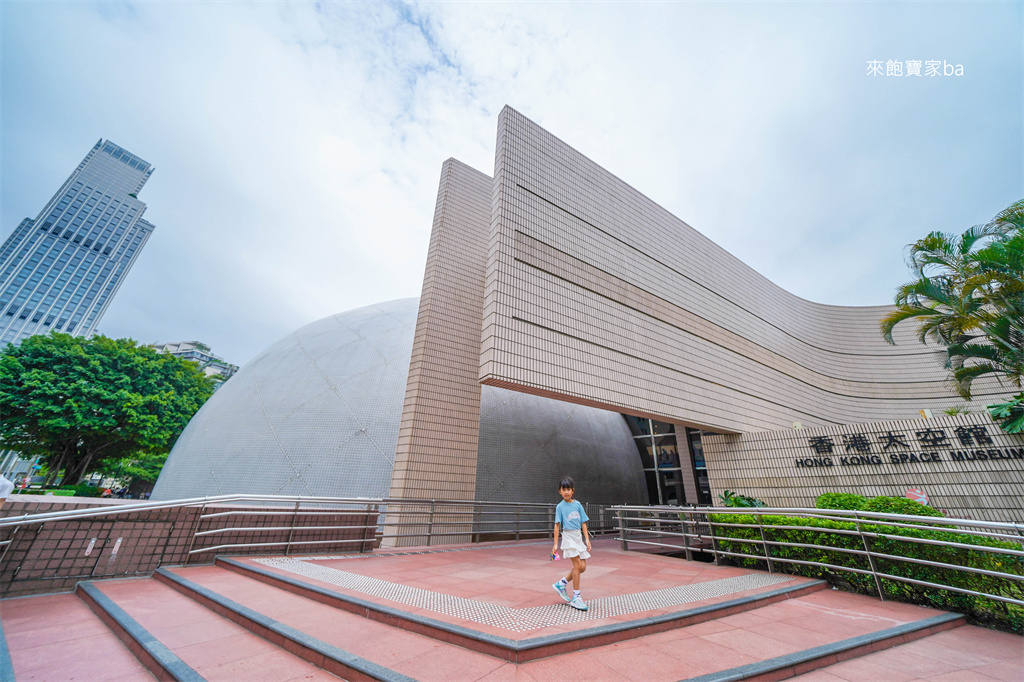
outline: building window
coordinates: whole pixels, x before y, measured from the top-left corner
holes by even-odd
[[[702,431],[695,429],[687,428],[686,432],[692,455],[693,466],[698,488],[698,503],[704,505],[712,505],[712,500],[707,469],[701,441]]]
[[[626,415],[627,420],[638,448],[647,483],[649,502],[655,505],[682,505],[688,502],[685,496],[683,482],[683,472],[681,466],[674,425]]]

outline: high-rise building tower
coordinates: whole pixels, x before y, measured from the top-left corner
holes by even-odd
[[[154,170],[150,164],[109,141],[100,139],[34,220],[26,218],[4,242],[0,252],[0,347],[33,335],[55,330],[89,337],[155,227],[141,218],[147,206],[137,199],[137,195]]]

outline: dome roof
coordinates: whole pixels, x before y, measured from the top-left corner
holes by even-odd
[[[389,491],[418,309],[418,298],[409,298],[373,305],[321,319],[305,326],[270,346],[225,383],[194,416],[175,444],[152,494],[153,500],[236,493],[359,497],[384,497]],[[493,387],[483,386],[476,499],[529,502],[557,500],[557,480],[566,473],[575,477],[588,502],[639,502],[647,497],[638,452],[623,417],[618,414]]]

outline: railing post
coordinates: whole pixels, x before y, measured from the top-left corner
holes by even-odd
[[[480,543],[480,527],[482,515],[482,506],[474,502],[473,525],[471,536],[471,542],[476,543]]]
[[[206,504],[204,503],[200,510],[200,513],[196,517],[195,523],[193,524],[192,533],[185,556],[185,563],[187,564],[191,556],[191,551],[193,550],[196,536],[202,518],[206,510]]]
[[[432,539],[434,526],[435,506],[435,501],[432,500],[430,506],[428,526],[428,530],[427,545],[430,546],[432,545]]]
[[[621,551],[628,551],[628,542],[626,536],[625,518],[623,514],[624,510],[620,508],[616,510],[618,521],[620,545]]]
[[[372,551],[372,545],[375,543],[368,543],[367,540],[371,531],[370,524],[371,518],[375,519],[375,523],[379,525],[379,506],[372,504],[366,504],[366,516],[364,522],[364,526],[362,533],[363,542],[359,543],[359,552],[363,553],[367,551],[367,545],[370,545],[369,551]],[[374,536],[376,535],[376,529],[372,529]]]
[[[520,538],[520,508],[516,506],[515,511],[515,539],[517,542]]]
[[[690,543],[690,524],[687,518],[687,512],[680,510],[680,519],[683,533],[683,537],[686,559],[689,561],[693,561]]]
[[[712,517],[712,513],[706,510],[705,514],[707,518],[709,531],[711,536],[712,550],[715,565],[721,565],[721,560],[718,553],[718,543],[714,523]]]
[[[301,502],[296,501],[290,525],[286,548],[286,556],[290,555],[291,545],[299,508]]]
[[[863,533],[859,514],[855,514],[857,529],[869,561],[869,564],[878,594],[880,600],[885,601],[885,599],[880,580],[877,571],[876,563],[866,536]]]
[[[763,526],[762,519],[760,514],[755,514],[762,542],[763,549],[768,567],[769,573],[774,573],[773,564],[770,555]]]

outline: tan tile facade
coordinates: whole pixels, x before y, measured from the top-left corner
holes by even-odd
[[[960,402],[948,388],[939,350],[919,345],[910,326],[898,330],[896,347],[885,344],[877,323],[888,307],[839,307],[812,303],[782,290],[644,196],[508,106],[499,115],[494,180],[452,159],[443,165],[391,487],[392,497],[474,500],[479,432],[481,383],[702,429],[742,435],[706,436],[704,446],[714,496],[727,487],[782,505],[807,506],[823,491],[904,495],[908,487],[924,487],[939,506],[960,514],[1010,521],[1022,503],[1021,459],[923,460],[913,444],[879,450],[883,434],[900,429],[913,439],[917,431],[942,425],[952,438],[956,428],[985,426],[1001,452],[1021,447],[982,416],[922,422],[916,418],[923,407],[937,411]],[[795,465],[814,435],[833,438],[837,463],[822,467]],[[857,465],[843,464],[847,436],[866,437],[880,460]],[[978,404],[1008,393],[987,380],[975,385]],[[889,461],[896,448],[917,454],[917,461]],[[695,481],[687,477],[687,499],[695,499]],[[795,421],[809,429],[790,430]]]
[[[479,365],[479,332],[482,322],[484,273],[490,212],[491,178],[451,158],[443,165],[418,316],[392,480],[392,498],[473,500],[476,481],[481,392],[477,376]]]
[[[480,378],[485,383],[722,432],[747,432],[786,428],[796,421],[811,426],[915,417],[923,407],[937,411],[959,402],[946,385],[938,351],[919,345],[909,327],[899,330],[897,347],[883,342],[877,324],[887,307],[838,307],[811,303],[782,290],[631,187],[507,106],[499,118],[487,273]],[[991,382],[976,385],[979,403],[1007,393]]]
[[[904,497],[910,488],[920,488],[930,497],[930,505],[952,516],[1004,522],[1024,522],[1024,437],[1004,433],[985,415],[967,415],[934,419],[879,422],[813,429],[801,429],[732,435],[706,435],[702,442],[714,499],[726,489],[761,499],[771,506],[790,507],[812,507],[817,496],[826,492],[848,492],[870,497],[882,495]]]

